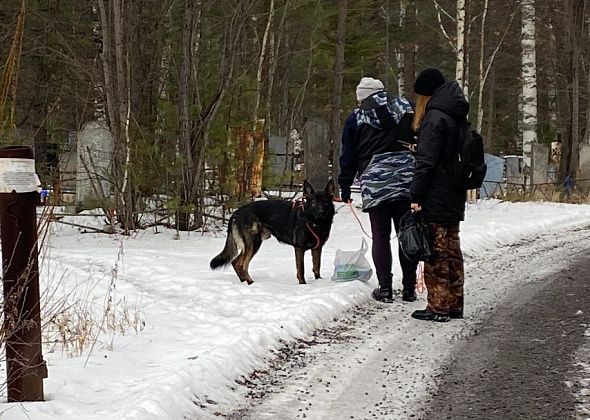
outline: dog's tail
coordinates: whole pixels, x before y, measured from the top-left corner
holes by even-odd
[[[216,256],[211,260],[210,264],[210,268],[214,270],[227,265],[234,260],[238,253],[238,248],[237,243],[242,241],[235,225],[234,224],[231,218],[228,225],[228,233],[226,241],[224,248],[221,253]]]

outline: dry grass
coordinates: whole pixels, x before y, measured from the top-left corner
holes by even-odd
[[[575,187],[570,194],[566,193],[561,186],[557,186],[552,184],[547,184],[525,189],[521,186],[514,186],[506,187],[503,194],[496,198],[512,202],[522,202],[541,201],[562,203],[585,204],[590,203],[590,191],[586,188]]]
[[[125,296],[118,296],[116,285],[118,279],[119,267],[123,260],[124,254],[123,239],[121,239],[116,260],[108,272],[109,276],[105,283],[104,272],[97,267],[90,270],[87,278],[73,286],[66,281],[70,274],[66,272],[57,280],[56,272],[48,273],[49,280],[44,289],[42,306],[43,334],[44,342],[50,346],[50,352],[59,351],[70,356],[82,356],[85,352],[88,359],[97,345],[112,351],[113,336],[118,335],[138,334],[146,324],[140,309],[141,302],[130,303]],[[103,295],[98,291],[106,286],[106,291]],[[52,260],[48,255],[44,255],[44,259]],[[44,264],[50,270],[50,264]],[[50,250],[51,246],[43,249]]]
[[[116,285],[120,264],[123,258],[123,240],[121,240],[117,258],[110,270],[110,274],[105,281],[104,271],[97,267],[90,267],[86,278],[76,281],[74,273],[59,266],[51,256],[53,236],[51,219],[52,209],[47,206],[39,219],[38,234],[41,303],[41,314],[43,349],[44,353],[60,352],[69,357],[79,357],[85,354],[89,357],[96,346],[109,350],[113,349],[113,340],[116,335],[138,334],[144,327],[145,323],[141,308],[141,302],[129,302],[125,296],[120,296],[116,291]],[[0,356],[0,363],[5,363],[4,345],[7,332],[3,327],[0,331],[0,345],[2,349]],[[4,322],[3,302],[0,298],[0,322]],[[0,384],[0,394],[5,394],[6,390],[5,384]],[[106,287],[106,291],[101,293],[100,289]],[[78,271],[78,266],[71,269]]]

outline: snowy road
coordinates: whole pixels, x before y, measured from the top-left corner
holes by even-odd
[[[475,334],[454,352],[457,356],[440,379],[439,388],[445,392],[438,392],[423,418],[460,419],[562,419],[575,418],[577,412],[582,413],[573,379],[581,373],[575,359],[579,348],[586,347],[590,339],[584,335],[590,321],[590,263],[587,255],[583,255],[568,267],[550,277],[547,282],[525,286],[518,295],[513,297],[499,307],[495,314],[482,325]]]
[[[466,319],[445,324],[425,323],[408,319],[412,310],[423,307],[424,299],[412,304],[403,304],[399,299],[391,305],[372,303],[337,321],[335,325],[315,335],[310,343],[302,342],[278,356],[270,375],[256,375],[248,385],[252,391],[246,403],[227,417],[235,419],[296,418],[321,419],[397,419],[420,418],[429,410],[428,418],[468,418],[450,414],[443,398],[436,400],[437,385],[461,384],[465,377],[444,375],[447,369],[465,369],[470,380],[481,385],[481,392],[491,392],[494,386],[491,377],[499,380],[498,372],[476,378],[478,365],[467,362],[458,365],[457,361],[479,332],[495,333],[488,343],[478,342],[479,351],[487,345],[487,351],[482,354],[482,370],[502,364],[502,357],[510,355],[511,345],[505,341],[512,327],[506,315],[492,324],[492,331],[486,330],[486,318],[494,320],[508,306],[511,314],[519,315],[518,304],[544,295],[544,290],[552,291],[542,303],[554,306],[537,328],[532,313],[527,313],[528,321],[514,324],[514,335],[536,330],[540,341],[557,331],[567,331],[570,336],[558,355],[548,359],[543,351],[531,355],[530,363],[544,363],[548,360],[560,361],[559,375],[546,366],[533,365],[523,373],[522,381],[514,380],[512,392],[521,392],[519,385],[553,375],[552,383],[557,398],[568,395],[561,407],[571,416],[587,407],[576,407],[575,391],[567,386],[564,375],[576,375],[576,366],[571,358],[577,350],[575,346],[588,347],[589,338],[584,336],[589,313],[587,280],[557,288],[557,281],[567,281],[569,273],[562,270],[587,256],[590,249],[590,231],[585,228],[556,234],[543,234],[530,241],[492,251],[466,261]],[[559,316],[562,306],[570,323],[564,324]],[[471,396],[463,394],[463,402],[469,403]],[[585,272],[581,269],[574,273],[579,278]],[[586,291],[584,300],[575,294]],[[562,343],[561,337],[555,337],[553,343]],[[581,310],[576,319],[571,312]],[[455,392],[460,394],[461,386],[455,386]],[[526,364],[528,355],[522,355]]]

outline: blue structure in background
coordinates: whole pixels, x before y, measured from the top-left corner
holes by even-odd
[[[483,185],[480,189],[480,198],[488,198],[492,197],[496,194],[502,194],[501,185],[503,182],[504,165],[505,159],[486,153],[485,156],[485,161],[487,166],[487,170]]]

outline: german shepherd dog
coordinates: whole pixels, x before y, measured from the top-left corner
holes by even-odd
[[[228,226],[228,233],[225,246],[221,253],[212,259],[210,263],[211,269],[216,269],[231,263],[241,281],[251,285],[253,281],[248,272],[250,261],[258,251],[263,240],[268,239],[272,234],[279,242],[291,245],[295,248],[297,278],[300,284],[305,284],[304,267],[304,251],[312,249],[313,272],[316,279],[320,278],[320,269],[322,248],[329,236],[335,212],[333,201],[335,186],[334,181],[330,179],[323,192],[316,192],[310,183],[304,182],[302,200],[294,202],[276,199],[251,202],[241,207],[231,216]]]

